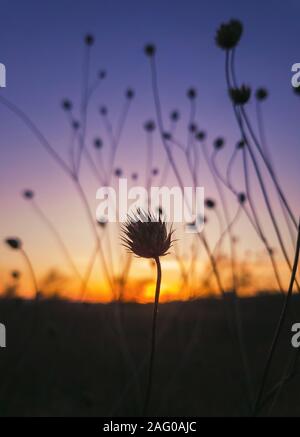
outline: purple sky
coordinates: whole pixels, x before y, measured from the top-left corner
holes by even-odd
[[[299,25],[300,5],[296,0],[280,1],[157,1],[97,1],[87,0],[42,2],[29,0],[25,2],[1,0],[0,61],[7,67],[7,89],[1,89],[1,93],[20,107],[30,116],[45,134],[55,149],[66,156],[69,131],[65,116],[60,107],[61,98],[68,97],[78,106],[80,93],[83,47],[83,36],[89,31],[96,37],[92,52],[91,77],[104,68],[108,73],[107,80],[91,102],[88,138],[90,142],[97,135],[105,138],[98,110],[99,105],[107,104],[113,123],[117,119],[124,100],[124,91],[129,85],[135,89],[136,95],[131,109],[115,164],[123,167],[128,175],[135,170],[143,172],[145,164],[145,136],[142,126],[145,120],[155,116],[150,84],[149,66],[142,49],[146,42],[154,42],[158,49],[157,59],[162,102],[166,121],[170,111],[177,107],[183,116],[178,132],[184,139],[188,110],[186,90],[191,85],[198,89],[198,125],[208,131],[209,141],[220,135],[225,136],[228,146],[223,157],[228,157],[239,136],[225,87],[224,70],[224,54],[214,43],[215,30],[221,22],[235,17],[244,23],[245,31],[237,53],[237,69],[240,80],[254,87],[265,86],[271,94],[264,106],[267,136],[280,177],[293,205],[299,208],[299,169],[300,153],[299,140],[300,126],[299,122],[300,100],[291,90],[291,64],[300,62],[299,43]],[[0,175],[1,217],[1,238],[8,234],[21,234],[26,241],[36,240],[32,255],[46,266],[40,255],[45,248],[42,226],[36,225],[31,212],[18,193],[25,187],[32,187],[37,191],[42,205],[61,228],[73,250],[78,254],[91,246],[91,240],[85,238],[75,224],[67,225],[81,213],[72,186],[20,120],[0,105],[1,129]],[[85,167],[86,189],[92,205],[95,200],[96,185]],[[157,137],[155,153],[156,166],[161,166],[164,156],[160,142]],[[203,168],[203,184],[208,194],[214,195],[212,182]],[[9,264],[12,259],[6,248],[0,247],[0,264]],[[249,112],[254,114],[254,104],[249,104]]]

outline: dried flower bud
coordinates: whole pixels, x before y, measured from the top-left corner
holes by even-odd
[[[145,45],[144,50],[145,54],[150,57],[154,56],[156,52],[156,48],[155,45],[150,43],[150,44]]]
[[[94,36],[91,34],[87,34],[84,39],[86,45],[88,46],[92,46],[94,43]]]
[[[262,101],[266,99],[267,98],[269,93],[268,93],[267,89],[263,88],[258,88],[256,91],[256,95],[255,93],[256,98],[258,101]]]
[[[150,120],[146,122],[145,121],[144,128],[147,132],[153,132],[155,129],[155,125],[154,121]]]
[[[97,150],[98,149],[102,148],[103,144],[102,140],[100,139],[102,138],[95,138],[94,141],[94,146]]]
[[[100,70],[98,74],[99,79],[103,80],[104,79],[106,78],[107,74],[108,73],[104,70]]]
[[[128,88],[125,94],[126,98],[130,100],[133,99],[133,98],[135,94],[133,89],[129,88]]]
[[[73,106],[72,102],[68,99],[64,99],[62,102],[62,108],[66,111],[71,111]]]
[[[243,193],[239,193],[238,196],[238,200],[240,204],[244,204],[246,201],[246,195]]]
[[[15,250],[23,248],[22,247],[22,243],[20,239],[15,237],[11,237],[13,238],[9,238],[5,239],[5,243],[11,248]]]
[[[245,147],[245,142],[244,140],[240,140],[240,142],[239,140],[236,146],[237,149],[241,149]]]
[[[22,194],[24,198],[30,200],[34,198],[34,191],[32,190],[27,189],[25,190],[24,190]]]
[[[220,137],[219,136],[216,140],[215,138],[214,144],[214,148],[217,150],[219,150],[223,148],[225,143],[224,139]]]
[[[216,204],[214,200],[209,198],[208,197],[205,201],[205,205],[208,209],[212,209],[214,208]]]
[[[246,104],[249,100],[251,96],[251,88],[245,85],[240,86],[242,87],[236,88],[232,88],[229,90],[229,94],[233,103],[236,105],[242,105]]]
[[[108,112],[107,107],[105,106],[101,106],[100,109],[100,113],[102,116],[106,116]]]
[[[203,131],[198,131],[196,134],[196,139],[200,141],[204,141],[206,138],[206,133]]]
[[[196,98],[197,94],[197,92],[195,88],[189,88],[187,91],[187,97],[192,100]]]
[[[170,119],[174,122],[178,121],[180,117],[179,112],[177,110],[173,110],[175,111],[172,111],[170,115]]]
[[[239,42],[243,32],[243,27],[242,23],[238,20],[233,19],[228,22],[221,24],[216,33],[215,39],[216,43],[220,48],[224,50],[228,50],[232,49],[237,46]]]

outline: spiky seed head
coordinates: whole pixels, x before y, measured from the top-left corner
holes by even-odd
[[[237,46],[239,42],[243,32],[243,25],[239,20],[233,19],[228,22],[221,24],[216,33],[215,39],[217,46],[224,50],[228,50],[232,49]]]
[[[217,150],[219,150],[223,148],[225,143],[224,139],[221,137],[219,137],[215,139],[214,144],[214,148]]]
[[[22,242],[19,238],[15,237],[12,237],[5,239],[5,243],[11,248],[15,250],[21,249],[22,247]]]
[[[262,101],[266,99],[268,97],[268,93],[269,94],[267,89],[262,87],[257,89],[255,94],[256,98],[258,101]]]
[[[173,233],[172,229],[168,230],[166,222],[161,219],[161,216],[156,217],[149,212],[138,210],[133,216],[128,218],[127,222],[122,227],[122,235],[121,237],[123,245],[132,253],[139,257],[146,258],[156,258],[167,255],[172,243],[172,237]]]
[[[242,105],[246,104],[249,100],[251,96],[251,89],[250,87],[243,84],[238,88],[232,88],[229,90],[229,94],[232,101],[235,105]]]
[[[25,189],[27,190],[24,190],[22,194],[25,199],[30,200],[34,198],[34,191],[29,189]]]
[[[144,51],[146,55],[147,56],[151,57],[155,55],[156,51],[156,48],[154,44],[150,43],[148,44],[146,44],[144,48]]]

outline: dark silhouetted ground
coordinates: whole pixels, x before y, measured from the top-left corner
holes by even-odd
[[[7,330],[7,349],[0,349],[0,415],[5,416],[17,415],[26,416],[133,416],[141,414],[144,395],[152,311],[152,305],[127,304],[82,304],[56,300],[26,301],[18,299],[1,299],[0,304],[0,322],[5,323]],[[236,416],[249,414],[244,381],[237,345],[224,316],[224,302],[217,299],[202,299],[185,303],[177,302],[160,305],[158,324],[158,336],[153,393],[149,415],[168,416]],[[264,295],[259,297],[242,299],[240,303],[252,378],[252,390],[257,389],[275,325],[282,305],[282,297],[278,295]],[[292,301],[293,315],[299,315],[298,320],[288,319],[268,384],[268,390],[278,380],[289,356],[294,352],[290,344],[291,335],[290,330],[293,321],[300,321],[300,299],[296,295]],[[284,387],[272,415],[300,415],[300,378],[296,375]],[[227,311],[232,312],[232,302],[229,298],[226,304]]]

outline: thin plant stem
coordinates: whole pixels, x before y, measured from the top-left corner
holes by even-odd
[[[33,266],[31,262],[29,257],[26,252],[22,247],[20,250],[20,251],[28,267],[32,280],[34,286],[35,294],[35,300],[38,296],[39,291],[36,277]]]
[[[145,401],[143,412],[143,415],[146,416],[147,414],[152,390],[153,374],[153,370],[155,358],[156,337],[157,323],[157,318],[159,301],[161,282],[161,266],[159,257],[156,257],[155,259],[157,270],[157,275],[155,295],[155,300],[154,304],[152,324],[151,341],[149,361],[148,376],[146,392]]]
[[[268,195],[261,172],[254,153],[247,135],[245,131],[242,118],[236,106],[233,104],[234,113],[244,141],[246,145],[253,163],[254,167],[256,173],[266,206],[280,246],[282,252],[288,266],[291,271],[292,268],[282,236]],[[231,88],[229,66],[229,54],[230,53],[226,52],[225,65],[226,79],[228,90]]]
[[[55,238],[65,258],[71,269],[77,278],[80,280],[82,279],[80,274],[77,268],[74,263],[72,258],[60,234],[52,222],[48,217],[43,211],[37,202],[33,199],[31,202],[32,207],[35,212],[45,224],[48,228]]]
[[[299,220],[298,230],[298,234],[293,266],[290,281],[289,288],[287,293],[285,299],[281,312],[277,325],[270,348],[264,368],[262,379],[258,392],[254,406],[253,413],[254,417],[258,414],[262,397],[264,392],[265,386],[267,381],[273,358],[278,342],[284,323],[293,289],[294,284],[298,267],[299,256],[300,248],[300,222]]]
[[[259,153],[269,173],[277,191],[291,219],[296,229],[297,229],[297,221],[295,215],[294,215],[290,206],[281,188],[277,178],[273,170],[272,166],[268,160],[266,155],[255,134],[246,111],[242,105],[241,108],[241,114],[245,122],[250,134]],[[237,83],[234,64],[235,60],[235,50],[232,50],[230,58],[230,54],[227,50],[226,55],[226,64],[228,67],[228,73],[229,71],[229,62],[233,81],[235,87],[237,87]],[[226,78],[229,79],[229,73]],[[230,85],[228,88],[230,89]]]

